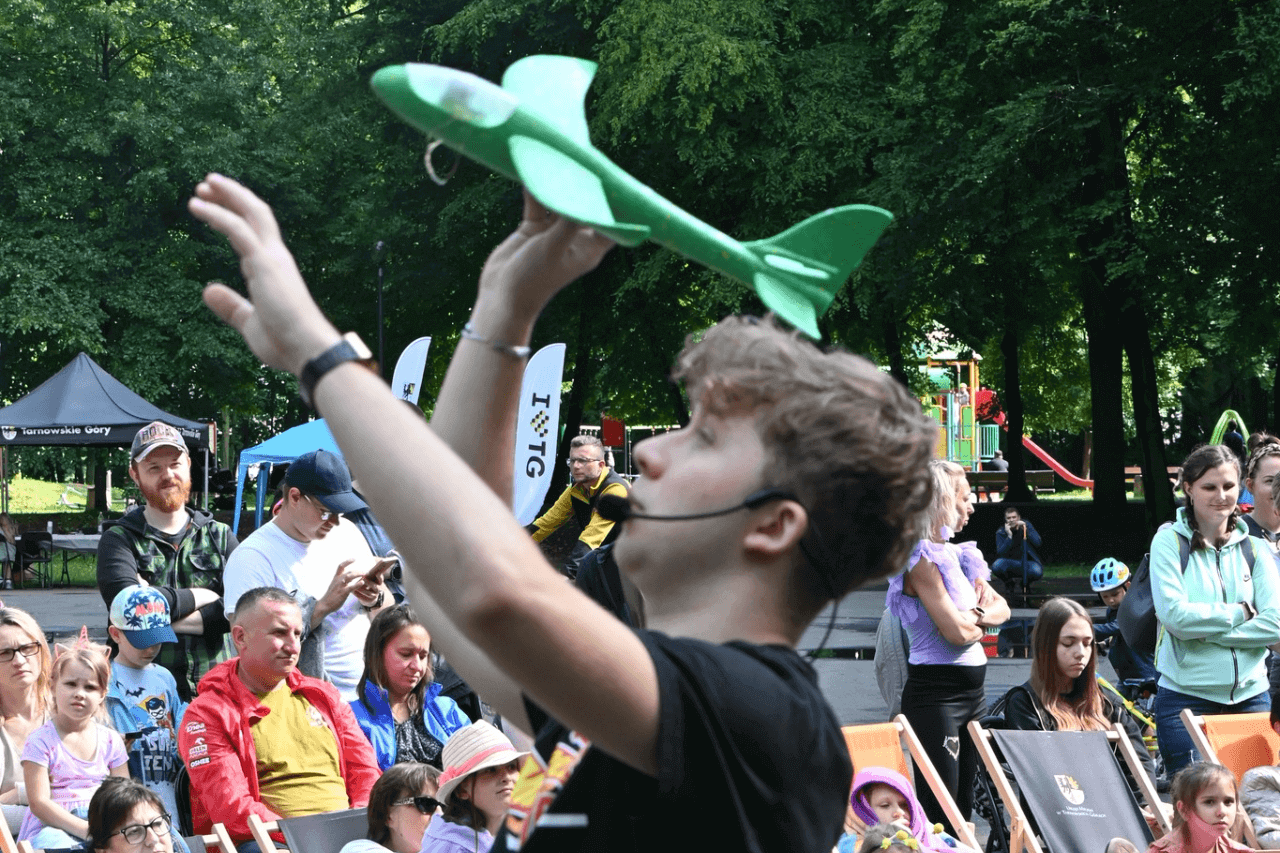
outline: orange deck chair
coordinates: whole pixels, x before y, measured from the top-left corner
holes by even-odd
[[[855,774],[865,767],[884,767],[895,770],[910,780],[914,778],[906,756],[910,755],[942,807],[947,819],[956,831],[958,841],[974,850],[982,849],[976,838],[974,825],[961,818],[959,809],[924,750],[906,717],[900,714],[891,721],[886,723],[845,726],[842,730],[853,764]]]
[[[1271,728],[1269,712],[1229,715],[1195,715],[1188,709],[1182,709],[1181,719],[1203,759],[1227,767],[1236,778],[1238,785],[1246,772],[1255,767],[1274,764],[1280,751],[1280,739]],[[1250,818],[1246,813],[1245,830],[1247,845],[1256,849],[1260,847]]]

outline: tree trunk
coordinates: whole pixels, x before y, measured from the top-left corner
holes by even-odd
[[[1142,470],[1144,481],[1144,500],[1147,525],[1152,532],[1161,524],[1173,519],[1176,505],[1172,488],[1167,475],[1167,461],[1163,433],[1158,406],[1157,382],[1147,317],[1135,294],[1127,300],[1121,315],[1122,322],[1128,333],[1125,338],[1125,349],[1129,360],[1130,388],[1138,441],[1142,455]]]
[[[890,316],[884,324],[884,344],[888,358],[890,374],[905,387],[909,387],[904,358],[902,352],[901,337],[896,318]]]
[[[1086,160],[1097,165],[1080,183],[1080,210],[1111,205],[1112,209],[1089,222],[1075,238],[1083,262],[1081,294],[1088,343],[1094,446],[1094,506],[1098,519],[1122,520],[1126,499],[1124,472],[1125,438],[1123,424],[1123,378],[1122,341],[1127,336],[1116,307],[1125,294],[1116,292],[1110,285],[1110,266],[1132,252],[1132,232],[1124,229],[1123,200],[1128,198],[1127,174],[1125,170],[1122,127],[1113,106],[1086,133]]]
[[[1004,361],[1004,376],[1005,384],[1003,398],[1007,418],[1006,423],[1008,430],[1008,488],[1005,500],[1023,502],[1035,500],[1035,493],[1027,486],[1023,450],[1024,412],[1020,389],[1018,324],[1016,317],[1006,313],[1005,331],[1001,341],[1001,350]]]

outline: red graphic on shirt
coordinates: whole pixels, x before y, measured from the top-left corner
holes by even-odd
[[[574,731],[568,738],[569,742],[559,741],[548,762],[544,763],[536,751],[530,753],[523,764],[513,792],[506,822],[507,831],[523,846],[570,776],[590,745],[589,741]]]

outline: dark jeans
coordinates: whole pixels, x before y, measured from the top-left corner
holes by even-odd
[[[1023,580],[1023,563],[1020,559],[998,558],[990,566],[992,574],[1011,584],[1021,584]],[[1043,568],[1040,563],[1033,560],[1026,560],[1026,580],[1028,584],[1043,577]]]
[[[1223,704],[1174,691],[1162,685],[1157,692],[1155,700],[1155,717],[1158,745],[1165,764],[1166,771],[1170,779],[1179,770],[1201,757],[1194,748],[1193,742],[1180,717],[1181,711],[1189,707],[1195,715],[1214,714],[1238,714],[1269,711],[1272,705],[1267,691],[1233,704]]]

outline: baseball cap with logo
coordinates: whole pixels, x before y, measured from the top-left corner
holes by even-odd
[[[137,461],[144,458],[156,448],[164,446],[173,447],[184,452],[188,451],[186,445],[177,429],[159,421],[155,421],[140,430],[133,439],[131,450],[131,461]]]
[[[303,454],[290,463],[284,478],[285,483],[316,499],[329,510],[341,514],[353,512],[367,508],[367,504],[354,493],[349,471],[343,459],[334,453],[322,449]]]
[[[134,647],[141,649],[167,642],[178,642],[171,625],[168,603],[164,597],[157,589],[148,586],[132,585],[121,590],[113,599],[109,614],[110,624],[120,630]]]

